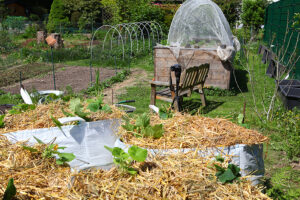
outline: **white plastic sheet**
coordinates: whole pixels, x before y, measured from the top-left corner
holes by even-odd
[[[265,172],[264,168],[263,153],[263,144],[255,145],[251,145],[238,144],[233,146],[221,147],[211,147],[204,150],[198,150],[198,155],[202,157],[213,155],[215,156],[220,155],[228,155],[232,156],[232,161],[230,161],[240,167],[242,176],[246,176],[251,175],[250,179],[253,185],[257,185],[257,184],[261,183],[261,180],[264,176],[264,172]],[[172,154],[180,152],[184,153],[187,152],[194,151],[197,149],[189,149],[147,149],[149,154],[156,155],[165,155]],[[122,149],[127,152],[130,146],[122,142],[118,139],[116,141],[114,146]]]
[[[4,134],[11,142],[24,141],[28,141],[28,145],[33,145],[37,143],[33,136],[34,136],[41,140],[45,143],[48,143],[56,137],[55,143],[59,145],[59,146],[68,147],[64,150],[60,150],[61,152],[72,153],[77,157],[72,161],[69,164],[73,169],[80,170],[92,167],[98,167],[104,169],[108,169],[112,167],[113,163],[112,157],[111,153],[104,148],[104,144],[105,145],[112,147],[117,139],[116,134],[120,125],[120,119],[114,119],[112,120],[104,120],[93,122],[82,122],[78,125],[62,126],[63,133],[58,127],[29,130],[20,131]]]

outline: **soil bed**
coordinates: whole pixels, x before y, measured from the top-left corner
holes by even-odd
[[[74,92],[78,92],[89,87],[90,81],[90,70],[88,67],[70,66],[65,67],[56,65],[57,69],[55,73],[56,81],[56,88],[60,90],[65,90],[65,86],[71,86]],[[47,74],[40,77],[32,78],[22,81],[22,83],[28,92],[34,89],[39,90],[49,90],[54,88],[53,83],[52,71],[51,73],[52,67],[48,66],[43,68],[37,69],[37,72],[31,75],[30,77],[40,75],[46,72]],[[11,84],[19,81],[19,71],[22,70],[23,76],[27,76],[27,73],[33,73],[33,68],[28,66],[24,69],[16,68],[18,70],[12,69],[8,72],[3,72],[6,74],[1,82],[6,82],[1,85],[3,86]],[[110,69],[106,68],[100,68],[100,80],[102,81],[116,75],[115,74],[115,70]],[[16,84],[0,88],[0,89],[17,95],[20,91],[20,86],[18,82]],[[95,79],[95,71],[93,68],[93,82]]]

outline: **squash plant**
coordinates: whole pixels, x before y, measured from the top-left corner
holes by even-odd
[[[138,173],[138,170],[132,167],[133,161],[142,162],[144,162],[147,156],[147,152],[148,153],[146,149],[143,149],[136,146],[131,146],[128,151],[128,153],[127,153],[122,149],[118,147],[111,148],[107,146],[104,146],[107,150],[111,152],[114,158],[113,157],[113,162],[124,172],[134,175]]]
[[[164,133],[163,126],[162,124],[158,124],[153,126],[150,125],[150,117],[145,113],[141,114],[143,115],[137,117],[135,124],[131,124],[129,120],[130,119],[125,119],[126,122],[125,125],[122,125],[123,128],[129,132],[134,133],[132,134],[136,137],[152,137],[155,139],[157,139],[163,136]]]

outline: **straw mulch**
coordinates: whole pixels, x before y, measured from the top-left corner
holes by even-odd
[[[119,134],[124,142],[132,145],[136,145],[141,147],[155,149],[191,148],[200,148],[198,149],[209,147],[228,146],[238,144],[245,144],[250,145],[263,143],[268,140],[268,138],[254,130],[250,130],[235,124],[226,119],[211,118],[200,116],[192,116],[188,114],[183,115],[176,113],[174,117],[166,120],[162,120],[156,115],[151,117],[151,124],[163,124],[164,132],[164,136],[158,139],[148,138],[138,138],[133,136],[133,134],[127,132],[125,129],[121,128]]]
[[[5,133],[26,130],[42,128],[48,128],[56,126],[50,117],[52,116],[57,119],[59,118],[66,117],[62,112],[62,108],[67,112],[72,113],[69,107],[69,103],[65,103],[61,101],[57,102],[53,102],[49,104],[45,104],[39,105],[33,110],[29,110],[20,114],[7,114],[4,119],[5,127],[2,129],[0,129],[0,133]],[[96,112],[91,112],[85,108],[84,112],[88,112],[91,114],[87,116],[93,121],[109,119],[117,118],[121,118],[124,114],[124,113],[115,107],[111,105],[112,113],[107,113],[102,111]],[[85,107],[88,105],[84,105]]]
[[[250,182],[241,177],[241,182],[235,182],[232,184],[221,184],[216,180],[214,167],[210,167],[213,163],[212,159],[199,157],[194,153],[171,155],[167,157],[157,157],[153,158],[151,163],[147,163],[135,164],[134,167],[139,169],[139,175],[133,176],[123,174],[115,168],[108,171],[98,170],[88,170],[77,173],[71,173],[69,167],[57,167],[54,160],[45,160],[41,159],[39,154],[34,155],[25,150],[18,144],[11,144],[1,135],[0,138],[0,199],[3,194],[9,178],[14,178],[15,185],[17,189],[17,199],[107,199],[202,199],[269,199],[267,196],[261,193],[259,188],[252,186]]]

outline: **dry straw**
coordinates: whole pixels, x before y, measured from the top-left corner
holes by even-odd
[[[15,132],[16,131],[34,129],[56,127],[55,123],[52,121],[51,116],[57,119],[59,118],[66,117],[63,113],[62,109],[67,112],[71,113],[71,110],[69,108],[69,104],[59,101],[60,102],[55,102],[47,104],[37,106],[36,109],[27,111],[20,114],[7,114],[4,119],[5,127],[2,129],[0,129],[1,133]],[[89,118],[93,121],[109,119],[116,118],[121,118],[124,113],[112,105],[112,113],[107,113],[102,111],[96,112],[90,112]],[[86,108],[87,105],[85,103],[85,111],[88,112]]]
[[[20,144],[11,144],[5,137],[0,136],[0,199],[3,194],[9,178],[14,178],[15,185],[17,189],[17,198],[22,199],[115,199],[210,199],[270,199],[259,191],[262,189],[250,185],[252,184],[243,178],[239,181],[232,184],[222,184],[216,180],[214,167],[211,167],[214,161],[209,158],[202,158],[191,152],[186,154],[169,155],[168,157],[159,157],[151,158],[151,162],[147,162],[139,164],[134,164],[135,168],[139,169],[139,173],[136,177],[120,173],[115,167],[108,171],[98,170],[88,170],[73,174],[68,166],[63,167],[55,165],[54,159],[50,160],[42,159],[40,154],[33,154],[28,151],[23,149]]]
[[[233,123],[226,119],[210,118],[196,115],[194,116],[187,114],[182,115],[177,112],[174,117],[166,120],[162,120],[156,115],[151,117],[151,124],[158,124],[162,123],[164,128],[164,136],[158,139],[148,138],[139,138],[135,137],[122,128],[119,133],[123,141],[126,143],[142,147],[156,149],[188,148],[199,148],[224,146],[228,146],[238,144],[245,144],[250,145],[263,143],[269,139],[256,131],[244,128]]]

